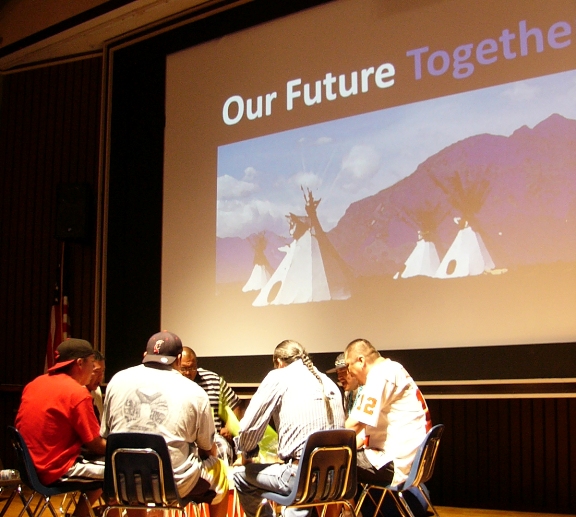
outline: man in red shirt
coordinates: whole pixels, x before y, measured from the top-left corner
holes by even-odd
[[[82,445],[89,453],[99,456],[105,455],[106,442],[100,435],[100,427],[92,406],[92,398],[85,386],[89,381],[94,367],[94,350],[89,342],[79,339],[68,339],[59,345],[56,352],[56,363],[47,373],[38,377],[25,386],[15,424],[27,445],[41,482],[46,485],[59,481],[82,479],[103,479],[104,471],[104,464],[85,460],[80,455]],[[79,504],[73,515],[80,517],[88,516],[88,509],[85,504]],[[86,493],[92,503],[98,499],[101,490]]]

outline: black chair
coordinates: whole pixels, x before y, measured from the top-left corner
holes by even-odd
[[[356,505],[356,511],[360,509],[366,497],[370,497],[376,507],[374,517],[378,515],[386,494],[390,493],[393,498],[397,508],[402,516],[415,517],[414,513],[406,499],[406,495],[409,491],[412,495],[416,492],[424,501],[430,511],[437,517],[437,513],[424,486],[425,482],[431,479],[433,473],[441,437],[444,430],[444,424],[438,424],[429,431],[418,449],[407,478],[404,482],[394,486],[382,486],[371,484],[362,484],[362,490]],[[382,491],[378,501],[372,495],[374,491]]]
[[[211,502],[217,493],[211,490],[200,494],[191,494],[180,498],[174,478],[171,460],[166,442],[162,435],[143,433],[111,433],[107,439],[103,496],[106,506],[102,517],[106,517],[111,509],[153,509],[181,511],[186,517],[186,506],[191,503],[197,505]]]
[[[51,503],[51,497],[57,495],[69,494],[73,495],[78,493],[79,497],[83,498],[90,510],[91,517],[95,517],[88,498],[86,492],[97,490],[102,488],[102,482],[93,480],[85,481],[69,481],[59,482],[49,485],[45,485],[41,483],[26,444],[19,431],[12,426],[8,426],[9,435],[16,454],[18,468],[23,483],[30,488],[33,492],[28,501],[23,500],[24,508],[21,513],[21,515],[26,511],[30,516],[30,505],[37,493],[41,496],[37,506],[32,513],[36,517],[40,517],[47,508],[54,517],[60,517]]]
[[[357,483],[356,470],[356,436],[354,431],[349,429],[321,430],[310,435],[307,440],[297,468],[295,486],[289,495],[283,495],[272,492],[266,492],[262,494],[263,502],[259,507],[256,517],[258,517],[264,505],[270,502],[286,507],[296,507],[300,508],[322,506],[322,517],[324,517],[328,505],[343,504],[354,513],[354,508],[350,501],[355,497]]]

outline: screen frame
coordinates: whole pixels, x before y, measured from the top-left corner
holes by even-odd
[[[100,314],[99,339],[107,357],[108,375],[139,362],[148,337],[160,328],[161,259],[162,239],[162,193],[164,137],[165,61],[168,54],[271,20],[328,2],[324,0],[270,3],[260,0],[249,2],[218,2],[140,33],[128,35],[110,43],[105,47],[102,149],[101,211],[102,229],[99,245],[100,262],[102,267],[98,304]],[[576,351],[575,343],[543,343],[439,349],[387,350],[383,354],[403,363],[417,381],[451,381],[521,379],[562,379],[572,382]],[[218,371],[232,383],[258,383],[271,367],[270,355],[228,357],[218,356],[202,357],[202,366]],[[322,371],[332,367],[335,353],[314,354],[314,362]]]

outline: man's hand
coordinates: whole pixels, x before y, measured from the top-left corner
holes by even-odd
[[[233,466],[243,466],[248,464],[253,463],[254,458],[251,458],[247,457],[244,453],[240,453],[237,458],[233,464]]]

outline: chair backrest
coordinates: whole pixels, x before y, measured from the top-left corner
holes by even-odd
[[[174,480],[172,466],[166,442],[162,435],[143,433],[111,433],[107,439],[103,497],[108,502],[116,500],[117,503],[132,506],[146,505],[151,503],[164,506],[178,505],[180,501]]]
[[[321,504],[336,500],[345,500],[352,499],[355,495],[357,483],[356,478],[356,436],[354,431],[350,429],[335,429],[315,432],[308,437],[302,454],[300,458],[296,476],[298,481],[291,495],[292,504]]]
[[[16,454],[17,467],[20,473],[21,480],[29,487],[35,491],[48,496],[53,495],[61,491],[46,486],[40,482],[38,475],[27,446],[20,432],[14,426],[8,426],[8,432],[14,449]]]
[[[415,457],[408,477],[402,486],[404,491],[412,486],[417,486],[428,481],[432,476],[434,469],[438,450],[440,442],[444,429],[444,424],[436,424],[427,434],[424,440],[418,450]]]

